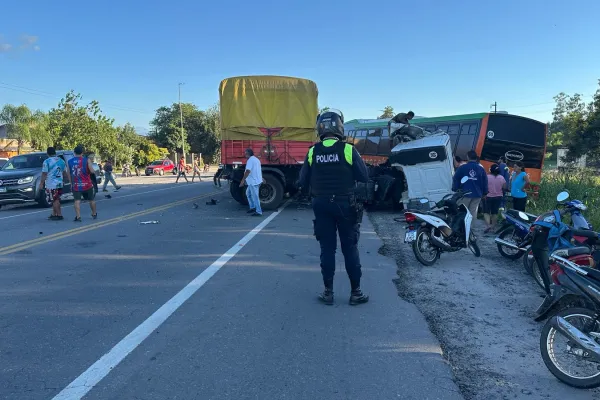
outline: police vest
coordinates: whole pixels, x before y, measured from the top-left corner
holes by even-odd
[[[343,195],[348,195],[353,193],[355,185],[355,181],[352,166],[352,145],[331,139],[328,140],[318,143],[309,150],[309,155],[308,160],[311,167],[311,192],[314,196]]]

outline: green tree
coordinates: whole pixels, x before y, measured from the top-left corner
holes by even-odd
[[[21,154],[21,150],[25,143],[31,142],[31,129],[32,114],[29,108],[25,105],[16,106],[8,104],[1,109],[0,114],[0,122],[1,122],[7,125],[7,138],[17,141],[17,150],[18,154]]]
[[[133,164],[142,167],[148,165],[152,162],[164,158],[168,154],[168,150],[164,148],[160,148],[153,143],[147,139],[141,138],[138,144],[138,148],[136,152],[133,156]]]
[[[586,104],[581,95],[577,94],[571,96],[561,93],[555,97],[556,104],[553,113],[553,121],[550,125],[551,136],[557,135],[568,150],[564,161],[574,161],[583,155],[587,155],[589,160],[596,162],[600,161],[600,89],[598,89],[590,103]]]
[[[187,131],[190,126],[194,124],[194,120],[191,115],[197,111],[196,105],[188,103],[182,103],[181,108],[183,116],[183,120],[184,128],[182,133],[181,126],[179,103],[173,103],[170,107],[164,106],[157,109],[155,118],[151,121],[151,125],[154,129],[149,136],[160,146],[168,148],[171,151],[182,152],[182,142],[187,141]]]
[[[49,115],[42,111],[38,110],[32,114],[32,117],[30,121],[30,134],[31,144],[34,149],[44,150],[48,147],[53,145],[55,139],[49,129]]]
[[[206,160],[212,160],[218,152],[220,147],[220,127],[219,110],[218,106],[214,106],[205,111],[199,110],[195,105],[188,103],[182,104],[184,132],[183,136],[187,144],[185,149],[195,153],[201,153]],[[169,107],[162,107],[158,109],[155,117],[150,124],[154,127],[150,136],[159,146],[168,148],[171,151],[181,151],[181,136],[179,105],[176,103]]]
[[[393,118],[395,114],[392,106],[387,106],[382,110],[383,114],[378,117],[377,119],[386,119]]]
[[[324,107],[321,109],[320,109],[319,113],[321,114],[328,111],[329,109],[330,111],[330,107],[326,107],[328,106]]]

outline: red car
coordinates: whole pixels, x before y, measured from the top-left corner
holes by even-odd
[[[172,174],[176,174],[176,170],[175,165],[171,160],[167,159],[163,160],[158,160],[153,162],[145,168],[145,176],[149,176],[154,174],[163,175],[166,173],[171,172]]]

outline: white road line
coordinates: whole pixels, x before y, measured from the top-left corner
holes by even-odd
[[[134,196],[150,193],[157,192],[174,189],[178,187],[190,187],[188,186],[171,184],[173,185],[166,188],[157,189],[144,192],[138,192],[121,196],[120,195],[113,198],[111,201]],[[30,212],[28,213],[18,214],[4,217],[0,217],[0,221],[1,220],[36,214],[46,212],[47,214],[48,208],[43,210]],[[107,201],[107,199],[101,199],[95,201],[98,202]],[[103,192],[98,192],[101,193]]]
[[[104,378],[128,355],[134,350],[210,279],[241,249],[276,217],[289,203],[288,201],[248,233],[238,242],[174,296],[118,343],[109,351],[53,398],[53,400],[80,400],[96,385]]]

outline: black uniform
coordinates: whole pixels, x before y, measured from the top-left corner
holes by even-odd
[[[328,138],[312,147],[307,156],[300,174],[300,186],[304,188],[310,186],[310,192],[313,197],[312,205],[315,216],[314,225],[315,235],[320,244],[321,250],[321,267],[323,279],[326,288],[332,288],[335,269],[335,255],[337,242],[336,229],[339,234],[346,270],[350,279],[353,290],[360,288],[361,268],[357,246],[359,238],[362,213],[358,208],[354,194],[355,182],[367,182],[368,178],[367,168],[356,149],[350,145],[333,138]]]

